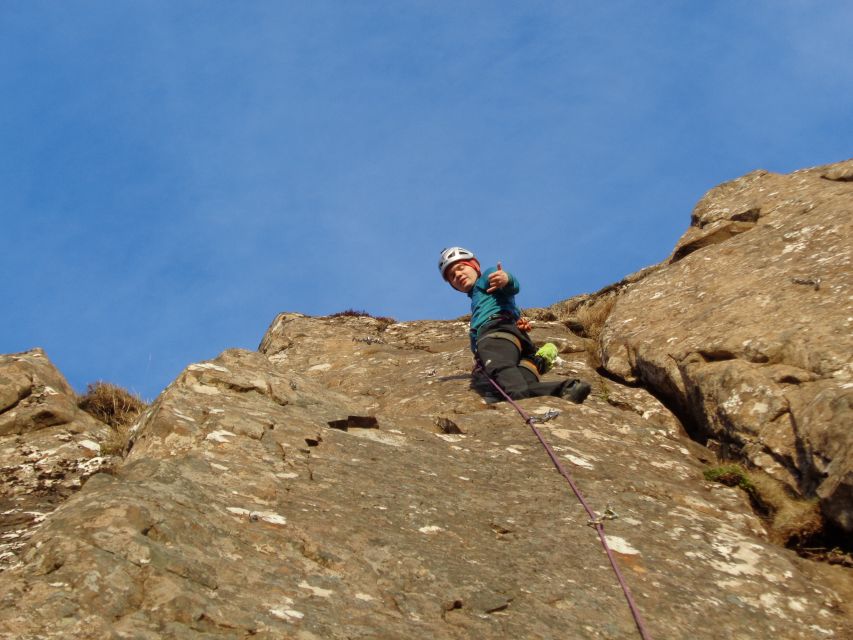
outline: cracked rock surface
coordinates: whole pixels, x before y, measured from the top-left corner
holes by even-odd
[[[20,556],[28,540],[57,506],[81,487],[84,481],[109,462],[109,457],[101,455],[101,444],[108,432],[108,427],[77,408],[75,394],[64,378],[39,348],[25,353],[0,355],[0,573],[20,565]]]
[[[695,207],[691,226],[679,242],[670,261],[621,289],[604,327],[599,346],[605,369],[619,379],[642,385],[680,409],[698,439],[714,439],[807,498],[818,497],[825,516],[849,536],[853,531],[853,279],[853,160],[784,175],[758,171],[712,189]]]
[[[128,456],[111,474],[98,473],[44,520],[0,582],[0,633],[9,638],[636,638],[636,628],[589,519],[524,422],[508,404],[487,405],[467,386],[471,365],[464,322],[385,323],[369,318],[312,318],[288,312],[275,319],[257,352],[230,349],[215,359],[189,366],[136,423]],[[592,382],[593,393],[582,406],[553,397],[521,401],[527,411],[549,419],[538,426],[599,514],[609,506],[619,517],[606,522],[607,536],[654,638],[843,638],[849,631],[846,570],[808,562],[764,540],[762,525],[738,490],[706,482],[678,422],[651,394],[599,378],[577,350],[578,339],[558,322],[537,322],[532,338],[557,342],[562,352],[554,375],[579,376]]]

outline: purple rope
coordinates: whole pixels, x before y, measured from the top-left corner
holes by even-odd
[[[482,364],[477,364],[479,368],[490,382],[515,409],[530,427],[546,451],[557,470],[567,481],[576,496],[590,518],[591,524],[595,527],[602,545],[624,594],[642,640],[651,640],[633,596],[618,566],[606,539],[603,524],[588,504],[573,479],[561,463],[556,454],[537,428],[534,423],[534,418],[525,412],[486,371]]]

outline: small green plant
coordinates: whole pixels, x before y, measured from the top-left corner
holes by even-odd
[[[727,486],[737,486],[752,494],[755,492],[755,487],[747,473],[745,468],[737,464],[725,464],[705,470],[703,474],[706,480],[723,484]]]

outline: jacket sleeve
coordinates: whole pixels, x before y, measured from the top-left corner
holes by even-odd
[[[507,294],[514,296],[520,292],[520,285],[518,281],[510,272],[506,272],[509,277],[509,281],[504,288]]]
[[[520,292],[520,285],[518,281],[511,272],[504,270],[509,279],[507,285],[500,290],[502,295],[513,296]],[[487,280],[492,273],[496,272],[496,268],[491,267],[483,271],[481,278],[482,280],[484,277],[483,284],[484,291],[488,287]]]

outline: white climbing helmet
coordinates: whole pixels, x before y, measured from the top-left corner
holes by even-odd
[[[463,260],[476,260],[475,255],[470,251],[461,247],[450,247],[442,250],[438,266],[440,272],[443,278],[447,268],[454,263]]]

